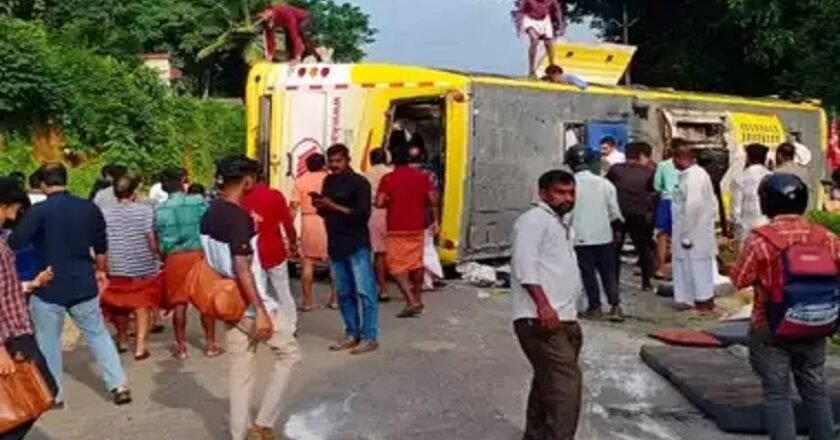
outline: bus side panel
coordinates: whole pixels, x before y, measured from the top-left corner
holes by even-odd
[[[537,197],[537,181],[540,175],[551,169],[561,168],[565,149],[572,145],[565,145],[564,129],[569,124],[581,123],[589,119],[626,118],[630,111],[630,101],[627,97],[594,96],[577,93],[515,88],[503,86],[476,84],[473,91],[470,176],[466,184],[465,223],[462,251],[462,259],[482,259],[508,256],[511,230],[516,219]]]

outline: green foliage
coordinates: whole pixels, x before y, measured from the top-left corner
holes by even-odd
[[[791,98],[820,98],[832,105],[840,105],[840,84],[833,77],[840,65],[840,59],[836,55],[840,49],[840,42],[833,38],[840,30],[840,23],[835,19],[840,13],[840,0],[660,0],[654,1],[632,0],[568,0],[570,14],[575,20],[594,15],[595,25],[607,41],[621,41],[623,32],[621,25],[624,5],[630,20],[636,20],[630,31],[630,43],[639,47],[632,68],[634,82],[651,85],[750,95],[779,95]]]
[[[189,165],[200,180],[211,181],[213,158],[241,150],[244,137],[244,118],[242,106],[175,95],[160,82],[156,74],[142,66],[82,49],[68,47],[63,41],[53,42],[39,25],[8,18],[0,18],[0,119],[6,126],[0,126],[0,135],[8,139],[0,157],[0,173],[17,170],[30,171],[35,168],[26,139],[33,124],[60,127],[66,142],[65,148],[71,163],[82,163],[71,175],[80,179],[72,181],[73,189],[85,195],[102,163],[122,163],[148,179],[167,167]]]
[[[30,122],[44,118],[64,105],[63,87],[56,64],[55,55],[48,46],[46,32],[36,25],[0,16],[0,124],[6,125]]]
[[[9,9],[12,16],[28,20],[39,20],[46,24],[50,32],[69,45],[86,48],[96,54],[110,56],[130,64],[138,64],[137,56],[143,53],[166,52],[171,54],[174,66],[184,71],[185,77],[184,84],[190,92],[234,96],[242,96],[245,67],[244,62],[252,60],[262,53],[262,39],[254,22],[255,15],[267,6],[278,1],[268,0],[17,0]],[[331,0],[297,0],[292,2],[310,9],[320,29],[316,38],[335,49],[335,59],[341,61],[358,61],[365,55],[361,47],[370,41],[375,31],[370,28],[368,17],[357,7],[345,4],[340,5]]]
[[[309,10],[312,15],[313,22],[317,25],[317,33],[315,38],[318,43],[334,49],[334,60],[340,62],[359,62],[365,54],[362,48],[366,45],[372,43],[377,30],[370,28],[369,18],[360,7],[345,3],[341,4],[336,3],[332,0],[291,0],[290,3]]]
[[[825,211],[814,211],[809,214],[810,220],[825,227],[830,230],[836,235],[840,236],[840,213],[829,212]]]

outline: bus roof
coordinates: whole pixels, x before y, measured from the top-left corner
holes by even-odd
[[[585,94],[634,97],[642,99],[703,102],[752,106],[807,111],[822,111],[821,102],[817,100],[809,100],[798,102],[771,97],[746,97],[709,93],[684,91],[662,88],[633,87],[593,84],[583,91],[574,86],[489,73],[471,72],[392,64],[358,63],[354,64],[313,65],[308,67],[330,67],[336,70],[349,71],[349,81],[353,84],[382,84],[423,84],[427,83],[448,84],[454,87],[462,87],[471,83],[543,90],[565,91]],[[283,78],[282,71],[300,68],[282,64],[259,63],[252,70],[252,80],[259,75]]]

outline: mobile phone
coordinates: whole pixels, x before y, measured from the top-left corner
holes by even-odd
[[[315,199],[319,199],[324,197],[319,193],[315,192],[314,192],[309,192],[308,194],[311,198]]]

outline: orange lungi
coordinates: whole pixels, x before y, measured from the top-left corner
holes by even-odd
[[[185,251],[171,254],[167,256],[164,262],[165,288],[165,295],[163,303],[164,308],[169,309],[180,306],[189,304],[189,297],[186,280],[189,273],[199,261],[203,259],[204,255],[202,251]]]
[[[421,230],[414,232],[389,232],[386,239],[387,249],[386,259],[388,268],[390,273],[396,275],[424,268],[423,255],[424,257],[424,240],[425,231]]]
[[[155,276],[146,278],[114,277],[109,277],[107,285],[101,297],[101,303],[104,309],[109,309],[117,313],[124,313],[143,308],[154,309],[159,307],[162,298],[163,286],[163,276],[160,274]]]
[[[308,259],[324,261],[328,259],[327,242],[327,234],[325,224],[323,219],[320,215],[304,213],[301,217],[301,256]]]

